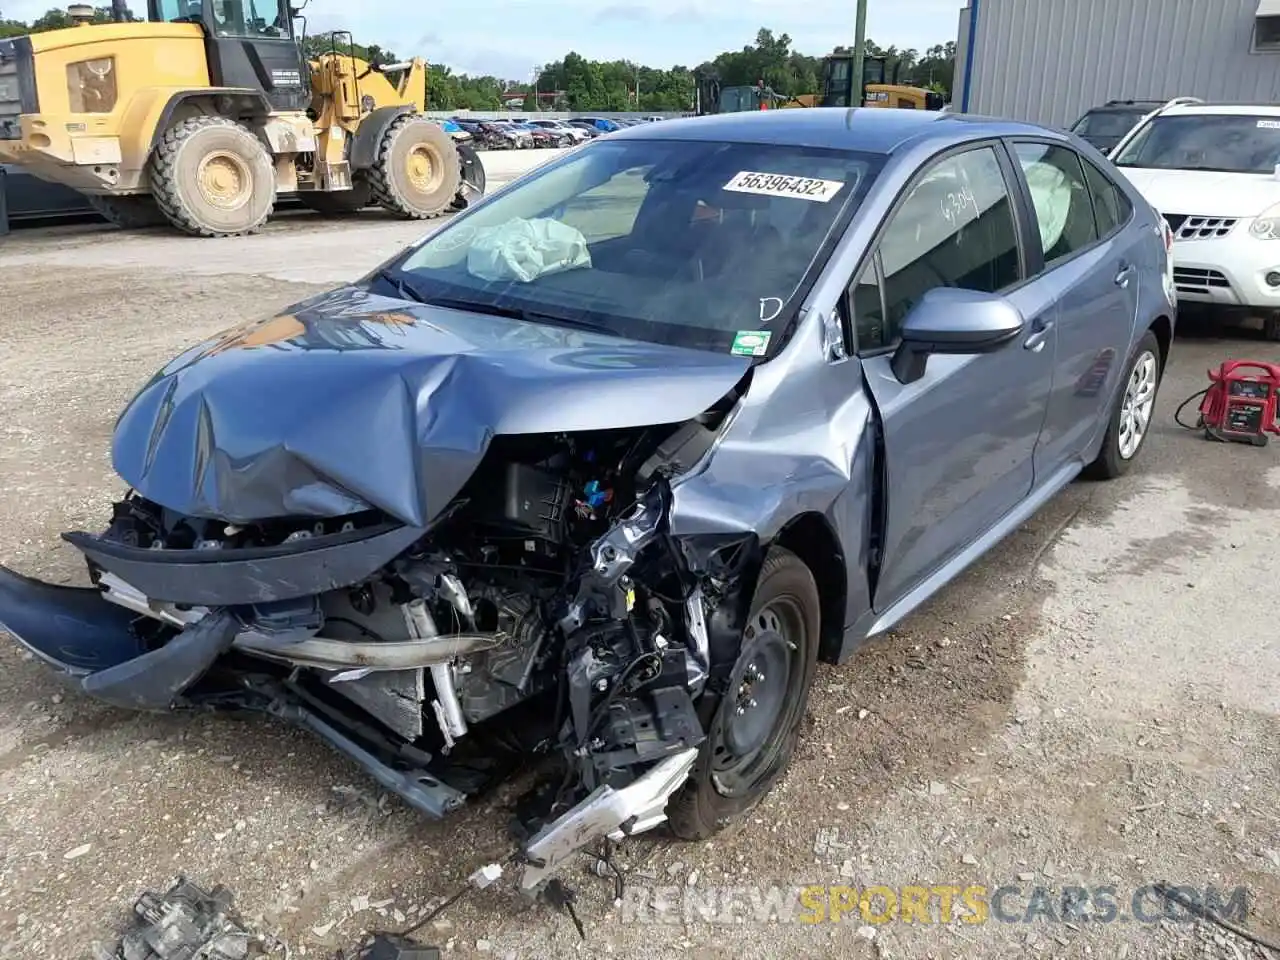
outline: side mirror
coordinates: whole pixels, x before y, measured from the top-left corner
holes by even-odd
[[[999,295],[950,287],[939,287],[928,291],[906,317],[899,345],[892,358],[892,372],[901,383],[911,383],[923,376],[929,354],[981,354],[995,351],[1017,337],[1025,328],[1025,321],[1017,309],[1007,300]]]

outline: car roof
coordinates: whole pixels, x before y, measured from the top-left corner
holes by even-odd
[[[839,108],[829,107],[735,112],[702,117],[670,119],[659,125],[644,124],[623,128],[610,139],[716,140],[747,143],[784,144],[888,154],[908,145],[926,141],[961,142],[997,136],[1031,135],[1065,139],[1059,131],[1033,124],[974,115],[881,108]]]
[[[1109,101],[1104,104],[1093,107],[1090,111],[1105,110],[1113,110],[1138,107],[1136,108],[1156,107],[1163,106],[1169,100],[1150,100],[1139,99],[1135,100],[1113,100]]]
[[[1172,106],[1162,112],[1160,116],[1195,115],[1230,115],[1280,117],[1280,105],[1256,103],[1199,103],[1195,104],[1183,104]]]

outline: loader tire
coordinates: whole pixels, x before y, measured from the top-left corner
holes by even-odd
[[[483,197],[486,189],[486,175],[482,161],[476,149],[470,143],[460,143],[457,147],[461,168],[461,180],[458,192],[451,205],[452,210],[459,211],[468,207],[470,203]]]
[[[177,122],[165,132],[147,164],[152,193],[158,208],[175,227],[191,235],[206,237],[238,236],[256,232],[271,215],[277,197],[273,160],[260,140],[243,125],[224,117],[202,115]]]
[[[328,192],[319,191],[311,192],[300,192],[296,195],[302,205],[324,216],[336,217],[356,214],[373,204],[372,191],[367,181],[357,179],[353,184],[351,190]]]
[[[151,197],[146,195],[130,195],[118,196],[88,195],[87,199],[91,207],[108,222],[123,229],[141,229],[165,225],[169,222]]]
[[[394,121],[383,136],[374,165],[367,173],[374,200],[389,211],[405,219],[428,219],[448,212],[460,188],[461,176],[459,157],[453,140],[441,127],[424,117],[408,114]]]

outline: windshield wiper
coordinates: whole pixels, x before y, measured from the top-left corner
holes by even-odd
[[[419,301],[427,304],[462,311],[485,314],[527,322],[548,324],[574,328],[590,332],[610,334],[610,330],[604,325],[581,318],[552,313],[461,298],[432,296]]]
[[[386,269],[380,269],[374,275],[393,286],[402,299],[422,303],[426,302],[422,296],[409,285],[403,277],[394,274]]]

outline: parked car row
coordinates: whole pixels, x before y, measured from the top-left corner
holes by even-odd
[[[480,119],[469,117],[454,117],[442,122],[454,125],[469,134],[478,149],[564,148],[578,145],[590,139],[630,127],[665,119],[659,116],[651,116],[639,119],[600,117],[534,119],[530,120]]]

